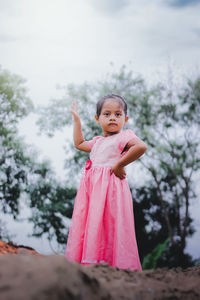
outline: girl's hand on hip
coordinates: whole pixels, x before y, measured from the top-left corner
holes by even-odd
[[[125,168],[117,164],[116,164],[111,168],[110,173],[110,174],[114,174],[112,173],[116,174],[114,175],[121,179],[125,179],[126,177],[126,173],[124,169]]]
[[[80,119],[79,117],[78,110],[78,106],[76,102],[77,101],[74,101],[71,107],[71,110],[68,111],[72,114],[74,121],[76,121]]]

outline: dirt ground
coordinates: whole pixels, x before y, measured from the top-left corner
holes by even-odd
[[[91,300],[100,299],[105,300],[118,299],[145,300],[158,299],[163,300],[168,299],[173,300],[177,299],[186,300],[200,299],[200,266],[193,267],[183,270],[179,268],[169,269],[159,269],[139,272],[141,271],[122,270],[112,267],[105,263],[83,266],[75,262],[71,263],[67,261],[65,257],[60,255],[40,255],[32,249],[21,246],[16,248],[16,252],[10,251],[11,245],[7,245],[7,250],[5,250],[6,244],[0,241],[0,300],[33,300],[84,299]]]

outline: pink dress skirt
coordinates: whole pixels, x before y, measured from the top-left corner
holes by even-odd
[[[66,247],[65,256],[69,261],[75,261],[83,265],[94,264],[106,262],[111,266],[123,269],[142,270],[139,257],[135,231],[132,196],[126,179],[121,180],[113,174],[110,176],[110,168],[119,160],[122,155],[121,153],[128,141],[136,136],[132,130],[128,129],[117,134],[107,137],[98,136],[87,142],[91,148],[90,159],[86,165],[75,200],[72,218]]]

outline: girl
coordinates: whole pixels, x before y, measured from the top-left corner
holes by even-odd
[[[95,118],[97,123],[101,126],[103,132],[103,136],[97,136],[89,141],[85,141],[82,133],[81,124],[75,101],[70,111],[73,117],[74,129],[73,137],[75,147],[81,151],[90,152],[90,160],[88,160],[85,167],[85,171],[82,177],[75,201],[71,224],[69,232],[65,256],[70,261],[75,261],[85,265],[96,263],[106,262],[110,265],[121,269],[142,270],[139,257],[135,233],[132,198],[126,178],[126,173],[124,167],[139,158],[145,152],[147,148],[146,144],[142,141],[129,129],[121,131],[128,120],[127,111],[127,105],[124,99],[120,95],[111,94],[105,96],[98,101]]]

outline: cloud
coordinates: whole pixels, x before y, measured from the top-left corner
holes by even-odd
[[[168,1],[168,5],[181,8],[183,7],[199,4],[200,2],[200,0],[168,0],[167,3]]]
[[[21,33],[19,34],[14,34],[0,33],[0,43],[4,43],[19,42],[23,42],[31,39],[32,38],[28,35],[22,34]]]
[[[0,1],[0,17],[3,13],[4,14],[7,16],[11,16],[11,17],[19,15],[20,11],[20,6],[22,1],[20,0],[16,1],[9,0],[5,1]]]
[[[91,5],[92,6],[98,11],[100,11],[107,14],[113,14],[118,12],[122,10],[129,4],[129,0],[100,0],[102,1],[96,0],[88,0],[88,1]]]
[[[199,38],[200,38],[200,28],[195,28],[191,31]]]
[[[0,42],[12,42],[17,40],[17,38],[13,36],[6,34],[1,34],[0,32]]]

